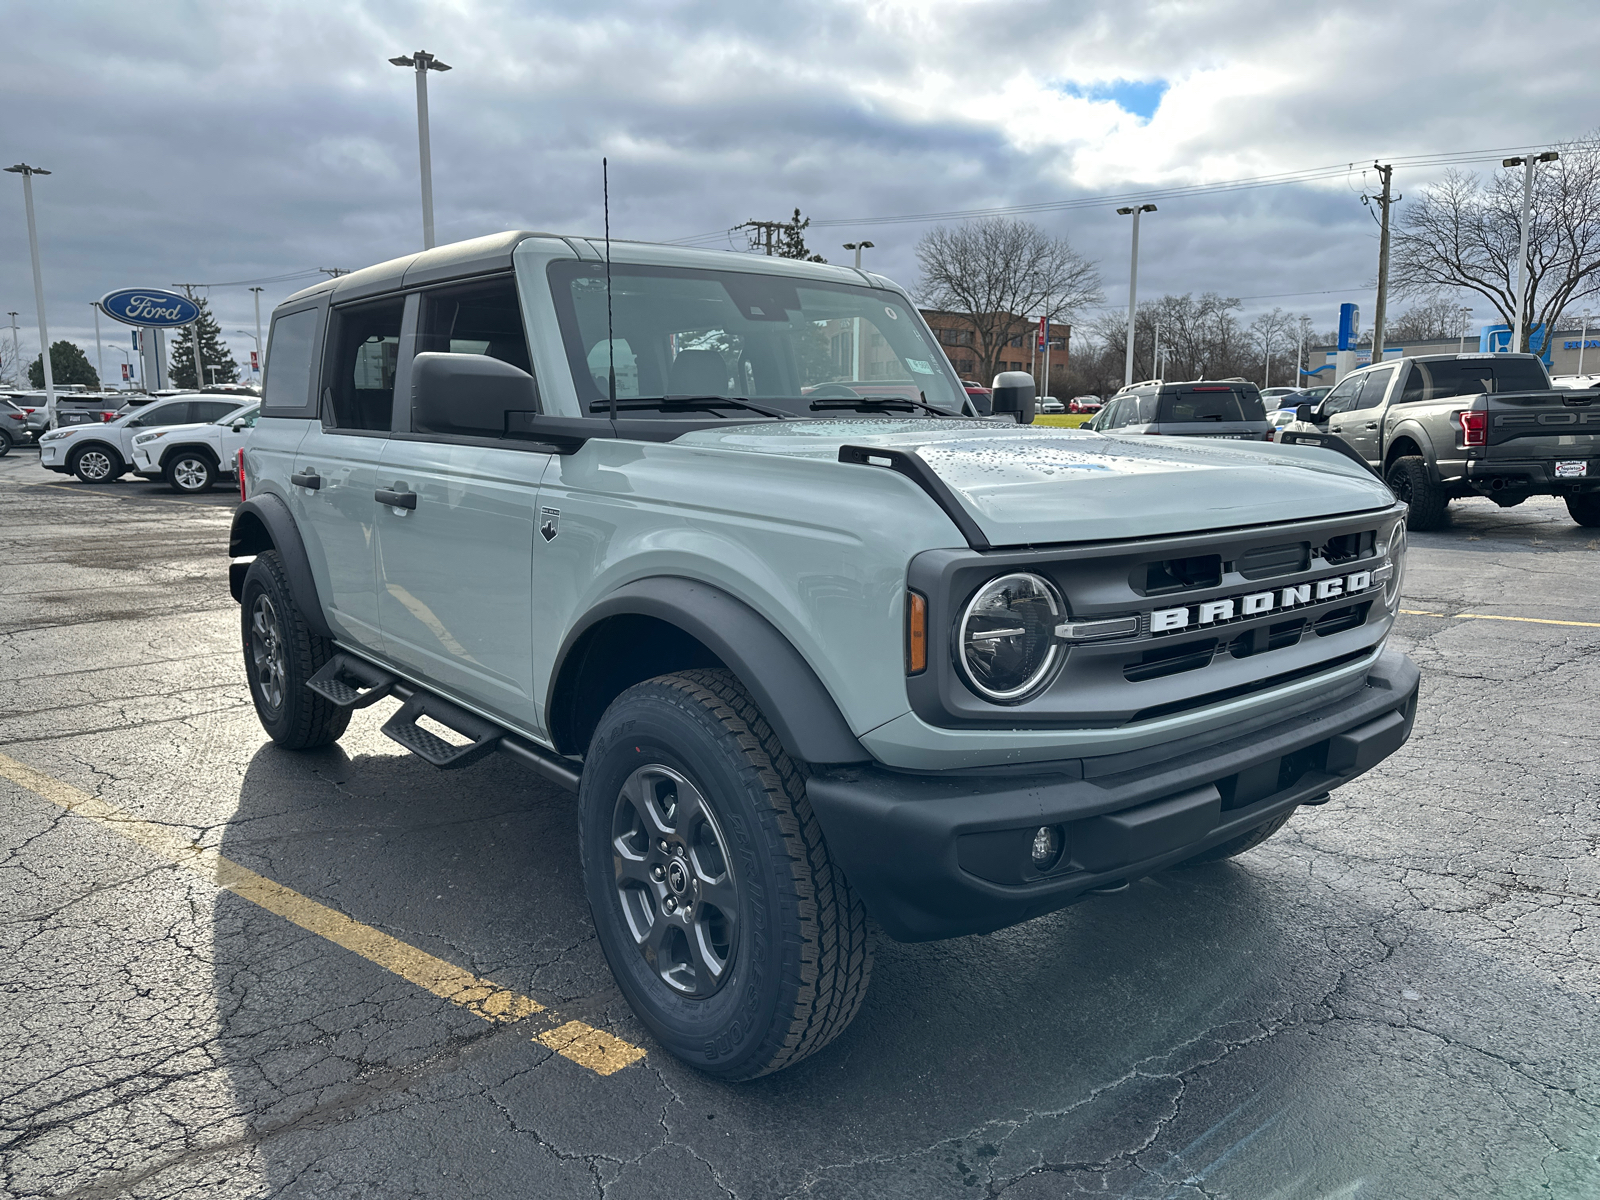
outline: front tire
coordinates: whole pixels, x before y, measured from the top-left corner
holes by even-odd
[[[270,551],[259,554],[246,573],[241,593],[242,634],[246,671],[255,708],[263,728],[276,744],[286,749],[297,750],[319,747],[335,742],[347,728],[351,713],[306,688],[306,681],[325,664],[334,651],[332,642],[311,632],[292,597],[278,552]]]
[[[1425,458],[1413,455],[1396,459],[1390,466],[1384,478],[1396,498],[1409,505],[1407,529],[1411,531],[1431,531],[1445,528],[1448,524],[1448,497],[1429,477]]]
[[[89,446],[75,452],[68,464],[68,469],[86,484],[99,484],[111,482],[120,476],[125,469],[116,453],[108,448],[101,446]]]
[[[182,494],[199,494],[211,490],[216,480],[216,468],[209,456],[195,451],[180,451],[173,455],[164,468],[164,479],[172,491]]]
[[[828,1044],[856,1015],[870,979],[872,955],[865,909],[831,859],[805,794],[804,779],[743,687],[725,670],[696,670],[651,679],[624,692],[605,710],[591,742],[580,787],[580,847],[586,889],[601,945],[621,990],[640,1019],[669,1051],[702,1070],[730,1080],[747,1080],[792,1065]]]
[[[1600,492],[1592,492],[1584,494],[1565,497],[1565,502],[1571,517],[1577,524],[1587,527],[1600,527]]]
[[[13,440],[8,431],[0,428],[0,457],[5,457],[11,450],[13,446]]]

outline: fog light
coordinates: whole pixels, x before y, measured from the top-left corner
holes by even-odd
[[[1030,852],[1030,856],[1035,867],[1042,870],[1054,864],[1061,851],[1062,839],[1058,827],[1040,827],[1034,835]]]

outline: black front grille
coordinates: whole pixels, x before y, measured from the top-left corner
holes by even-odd
[[[1193,696],[1171,703],[1144,708],[1133,714],[1131,721],[1136,723],[1219,703],[1258,691],[1265,690],[1328,671],[1370,655],[1372,648],[1363,648],[1292,671],[1282,673],[1229,688]]]
[[[1146,564],[1143,594],[1150,596],[1162,595],[1184,590],[1219,586],[1222,578],[1222,558],[1214,554],[1156,561]]]
[[[1337,535],[1329,539],[1322,548],[1322,557],[1330,564],[1340,564],[1371,556],[1375,553],[1376,533],[1372,530]]]
[[[1166,646],[1147,651],[1137,660],[1125,664],[1123,671],[1125,678],[1131,682],[1142,682],[1210,666],[1220,640],[1212,638],[1198,641]]]
[[[1365,623],[1371,604],[1371,600],[1330,611],[1317,619],[1313,628],[1318,636],[1324,637],[1357,627]]]
[[[1283,545],[1253,549],[1246,552],[1237,560],[1236,567],[1240,575],[1249,580],[1257,580],[1308,570],[1310,563],[1310,545],[1307,541]]]
[[[1306,617],[1255,628],[1247,631],[1234,638],[1228,647],[1234,658],[1243,658],[1268,651],[1286,648],[1297,644],[1307,623]]]

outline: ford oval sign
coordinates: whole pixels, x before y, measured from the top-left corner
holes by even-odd
[[[99,306],[109,317],[134,326],[160,328],[184,326],[196,321],[201,313],[198,304],[182,295],[161,289],[145,288],[132,288],[110,292],[99,301]]]

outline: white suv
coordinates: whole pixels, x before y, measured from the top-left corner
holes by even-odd
[[[213,421],[237,409],[239,405],[236,399],[193,394],[163,399],[128,412],[109,422],[58,428],[39,437],[41,465],[49,470],[65,474],[74,474],[85,483],[98,484],[115,480],[130,470],[133,462],[132,442],[136,435],[154,426],[171,426]]]
[[[220,476],[234,474],[238,452],[259,414],[259,402],[252,402],[233,410],[212,422],[165,427],[135,434],[132,445],[133,467],[135,474],[148,479],[164,478],[174,492],[193,494],[209,490]]]

